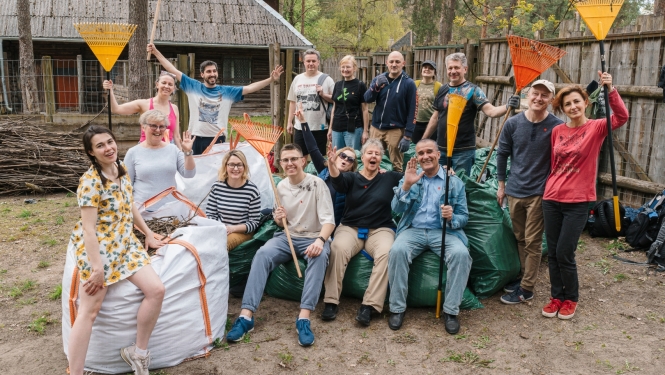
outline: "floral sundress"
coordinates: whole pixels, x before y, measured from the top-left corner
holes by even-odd
[[[97,207],[97,218],[96,231],[101,259],[104,265],[104,285],[107,286],[127,278],[137,272],[145,265],[150,264],[150,258],[144,248],[133,233],[133,216],[132,212],[133,196],[133,189],[127,173],[120,178],[120,186],[109,179],[103,189],[101,179],[95,168],[91,166],[87,172],[81,177],[77,191],[77,198],[79,207]],[[74,247],[76,259],[81,281],[88,280],[92,271],[91,264],[84,246],[82,220],[75,225],[70,240]]]

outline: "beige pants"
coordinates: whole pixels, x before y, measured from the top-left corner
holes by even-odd
[[[380,140],[389,154],[389,158],[393,166],[393,170],[397,172],[402,172],[403,158],[403,153],[399,152],[398,146],[400,141],[403,137],[404,129],[400,128],[385,130],[378,129],[373,126],[370,126],[370,138],[375,138]]]
[[[537,278],[542,255],[542,237],[544,230],[544,223],[542,205],[542,196],[535,196],[523,198],[519,198],[508,196],[509,209],[513,227],[513,231],[517,240],[522,276],[521,287],[526,290],[533,291]]]
[[[367,240],[359,239],[357,235],[357,228],[341,225],[336,229],[334,239],[331,246],[331,251],[324,281],[325,293],[324,302],[338,304],[342,288],[342,283],[347,266],[351,258],[360,252],[363,248],[374,260],[374,264],[368,287],[364,295],[362,304],[371,306],[379,312],[382,311],[387,292],[388,280],[387,268],[389,251],[394,241],[395,233],[391,228],[384,228],[370,229]]]
[[[253,238],[253,233],[233,233],[227,236],[227,251],[231,251],[232,250],[241,244]]]

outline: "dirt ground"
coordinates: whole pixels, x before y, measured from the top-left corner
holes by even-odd
[[[388,328],[386,314],[374,318],[370,328],[359,327],[353,319],[361,301],[343,298],[337,321],[324,323],[318,317],[322,307],[321,302],[312,323],[317,342],[313,347],[303,348],[298,345],[294,325],[299,303],[266,297],[256,315],[257,325],[248,342],[222,346],[206,358],[151,372],[159,375],[192,374],[294,373],[301,374],[438,374],[446,372],[461,374],[665,374],[665,273],[655,274],[642,267],[620,263],[611,257],[618,246],[616,242],[591,238],[584,234],[578,248],[577,257],[579,268],[581,297],[577,313],[571,321],[542,318],[540,310],[548,300],[548,279],[546,262],[542,263],[535,297],[532,303],[510,306],[499,303],[499,294],[483,301],[485,309],[461,312],[462,331],[454,337],[446,333],[440,320],[435,319],[433,309],[408,309],[403,328],[395,332]],[[80,214],[73,194],[58,194],[38,197],[35,204],[24,204],[25,197],[1,198],[0,204],[0,374],[65,374],[67,363],[61,340],[61,306],[59,289],[70,231]],[[230,318],[234,318],[240,307],[240,299],[231,297],[229,305]],[[621,255],[643,262],[643,252]]]

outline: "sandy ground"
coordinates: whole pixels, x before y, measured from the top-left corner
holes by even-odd
[[[436,374],[452,372],[459,374],[665,374],[665,274],[649,273],[646,268],[621,263],[611,258],[617,247],[615,242],[591,238],[584,234],[578,248],[581,298],[577,313],[571,321],[542,318],[540,310],[548,300],[549,285],[546,262],[542,263],[534,302],[508,307],[499,302],[499,294],[483,301],[485,309],[461,312],[462,331],[454,337],[446,333],[440,320],[435,319],[433,309],[408,309],[402,330],[392,332],[387,325],[387,315],[375,316],[369,328],[358,326],[354,319],[360,300],[342,299],[337,321],[324,323],[318,316],[323,306],[320,302],[312,324],[317,341],[312,348],[298,346],[294,324],[299,304],[266,296],[256,316],[256,327],[248,342],[229,345],[213,350],[210,357],[187,362],[175,367],[152,371],[151,374],[237,374],[250,373],[273,374],[287,373],[308,374]],[[38,198],[37,204],[24,204],[24,197],[0,198],[0,374],[66,374],[67,363],[61,336],[61,304],[57,289],[61,280],[69,234],[80,212],[72,195],[58,194]],[[232,320],[239,311],[241,299],[230,297],[229,310]],[[644,261],[644,253],[632,253],[624,256],[640,261]]]

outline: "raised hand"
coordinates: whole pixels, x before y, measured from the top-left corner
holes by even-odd
[[[183,152],[190,152],[192,149],[194,140],[196,137],[191,135],[190,131],[188,130],[183,133],[181,143]]]
[[[113,88],[113,82],[110,80],[104,80],[103,83],[103,89],[106,90],[112,90]]]
[[[301,102],[298,102],[296,106],[296,110],[294,114],[295,116],[301,124],[305,122],[306,122],[303,111],[303,107]]]
[[[612,83],[612,77],[609,73],[605,72],[598,71],[599,77],[599,81],[601,85],[605,85],[608,89],[608,92],[612,91],[613,88]]]
[[[411,158],[407,163],[406,169],[404,175],[403,191],[408,191],[412,185],[416,183],[421,179],[425,173],[423,170],[419,175],[417,172],[417,162],[416,158]]]
[[[278,65],[271,73],[271,77],[274,82],[280,81],[279,80],[281,75],[284,71],[284,68],[280,65]]]

